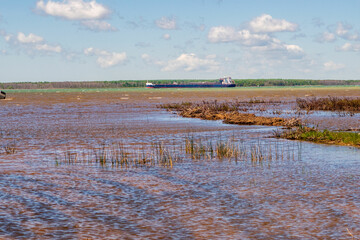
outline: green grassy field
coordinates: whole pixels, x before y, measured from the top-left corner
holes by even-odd
[[[142,87],[135,87],[137,88],[132,87],[112,88],[70,88],[48,89],[9,89],[3,90],[7,93],[26,93],[49,92],[47,93],[55,92],[53,93],[62,92],[122,92],[146,92],[144,91],[152,92],[150,91],[167,92],[182,91],[187,92],[192,91],[190,92],[203,91],[235,91],[258,90],[265,90],[270,89],[268,90],[276,89],[285,91],[291,89],[336,89],[340,90],[353,89],[359,89],[360,91],[360,86],[351,86],[345,85],[327,86],[316,85],[312,86],[275,86],[253,87],[246,87],[224,88],[172,88],[150,89]]]
[[[62,82],[8,82],[10,83],[0,82],[0,89],[54,89],[85,89],[89,88],[93,89],[126,88],[140,88],[145,87],[147,80],[119,80],[115,81],[84,81]],[[320,80],[298,79],[233,79],[238,87],[268,87],[273,86],[277,87],[286,86],[315,86],[319,85],[324,86],[329,86],[342,85],[351,86],[355,85],[360,86],[360,80]],[[193,82],[217,82],[217,79],[177,79],[173,80],[170,79],[166,80],[148,80],[152,83],[157,84],[171,84],[175,82],[178,84]]]

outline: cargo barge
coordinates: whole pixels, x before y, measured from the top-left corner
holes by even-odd
[[[176,83],[170,84],[155,84],[147,82],[146,85],[147,88],[210,88],[229,87],[234,87],[236,86],[235,82],[230,78],[232,77],[223,77],[225,78],[220,78],[218,82],[200,82],[183,84],[179,84],[175,82]]]
[[[0,99],[5,99],[6,97],[6,93],[5,92],[0,90]]]

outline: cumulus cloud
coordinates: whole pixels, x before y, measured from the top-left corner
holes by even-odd
[[[19,32],[17,36],[17,40],[21,43],[35,43],[42,42],[44,39],[43,38],[32,33],[30,33],[27,37],[24,33],[20,32]]]
[[[157,59],[152,58],[149,54],[145,53],[141,55],[141,58],[146,64],[151,65],[164,66],[165,64],[164,62],[156,60]]]
[[[344,68],[346,66],[343,64],[335,63],[332,61],[328,61],[330,62],[326,62],[323,64],[325,72],[326,71],[334,71],[339,70]]]
[[[97,64],[102,68],[107,68],[124,63],[127,59],[127,56],[125,52],[118,53],[116,52],[108,52],[104,50],[96,49],[95,49],[91,47],[83,50],[85,55],[96,56],[97,58]]]
[[[171,30],[177,29],[177,24],[175,18],[171,17],[172,18],[165,17],[163,17],[155,21],[156,26],[162,29]]]
[[[336,35],[333,33],[329,32],[325,32],[323,33],[319,36],[316,39],[316,41],[323,43],[324,42],[332,42],[336,40]]]
[[[209,42],[218,43],[235,42],[251,50],[256,51],[268,52],[275,56],[280,57],[284,56],[288,58],[301,58],[305,55],[304,50],[299,46],[284,43],[269,34],[276,31],[288,31],[295,30],[298,26],[283,20],[277,20],[268,15],[263,15],[249,23],[253,25],[250,29],[235,29],[234,27],[226,26],[218,26],[210,28],[208,35]],[[269,19],[268,23],[263,19]],[[254,32],[255,29],[258,32]]]
[[[272,18],[272,16],[267,14],[263,14],[249,22],[249,28],[254,32],[261,32],[265,33],[278,32],[290,31],[292,32],[297,30],[298,29],[298,25],[294,23],[289,22],[283,19],[276,19]]]
[[[279,39],[274,39],[270,44],[263,46],[257,46],[251,47],[252,50],[266,52],[271,53],[272,57],[280,58],[281,57],[285,57],[291,59],[299,59],[304,57],[305,56],[305,52],[304,51],[300,46],[296,45],[282,43]]]
[[[81,24],[87,28],[94,31],[116,31],[118,30],[109,23],[105,21],[99,20],[83,20],[85,21],[81,21]]]
[[[346,23],[340,22],[339,23],[338,22],[334,31],[335,34],[340,37],[347,40],[356,41],[360,40],[360,36],[359,33],[355,32],[355,33],[350,32],[352,29],[353,28],[352,25]]]
[[[346,24],[339,22],[337,25],[336,29],[335,31],[338,36],[345,36],[349,31],[350,30],[352,29],[352,26],[348,24]]]
[[[28,53],[30,54],[34,54],[34,52],[55,53],[61,53],[63,48],[59,45],[52,45],[46,42],[43,37],[37,35],[33,33],[30,33],[27,35],[21,32],[20,32],[15,36],[11,34],[3,33],[4,37],[5,40],[10,44],[14,46],[24,50]]]
[[[345,44],[338,49],[341,51],[347,51],[356,52],[360,52],[360,44],[345,43]]]
[[[97,31],[114,31],[118,29],[112,27],[110,23],[102,20],[110,14],[110,10],[103,5],[98,3],[94,0],[87,2],[83,0],[63,0],[62,2],[58,2],[50,0],[46,2],[43,0],[39,0],[36,4],[36,10],[40,12],[51,16],[58,17],[69,20],[77,21],[83,26],[90,30]]]
[[[160,70],[165,71],[174,71],[181,70],[189,72],[190,71],[200,70],[211,71],[216,71],[219,67],[219,63],[214,60],[214,56],[210,55],[204,58],[200,58],[195,55],[196,54],[191,53],[189,54],[182,54],[178,57],[175,59],[171,60],[164,64],[163,68]]]
[[[198,57],[193,53],[186,54],[182,54],[177,58],[166,61],[159,61],[153,58],[145,53],[140,56],[144,62],[149,65],[155,65],[161,67],[161,71],[169,72],[182,71],[189,72],[196,71],[200,71],[213,72],[218,70],[220,65],[216,60],[216,55],[209,55],[203,58]]]
[[[322,43],[327,42],[333,42],[337,39],[339,38],[350,41],[360,41],[360,35],[357,31],[353,31],[353,26],[350,24],[342,22],[338,22],[337,24],[327,26],[328,30],[329,31],[323,32],[324,33],[318,35],[315,39],[315,41]]]
[[[62,49],[59,45],[53,46],[49,45],[45,43],[46,44],[37,44],[34,46],[36,50],[40,51],[53,52],[57,53],[61,53]]]
[[[103,18],[109,14],[110,10],[104,6],[100,4],[98,4],[95,0],[88,2],[81,0],[65,0],[61,2],[52,1],[50,0],[45,3],[44,0],[41,0],[36,3],[36,9],[45,13],[52,16],[65,18],[71,20],[80,20],[99,19]]]
[[[263,45],[270,41],[271,39],[270,35],[264,34],[259,34],[253,33],[246,29],[240,30],[236,30],[235,28],[227,26],[218,26],[216,27],[212,27],[209,32],[208,35],[208,40],[213,43],[226,42],[234,42],[234,41],[238,42],[243,45],[252,46],[259,45]]]

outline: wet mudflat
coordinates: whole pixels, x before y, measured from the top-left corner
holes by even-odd
[[[13,146],[15,153],[7,154],[1,148],[0,161],[0,238],[13,239],[194,239],[351,239],[349,231],[356,237],[360,237],[360,172],[360,150],[356,148],[305,143],[269,138],[277,127],[226,125],[218,121],[181,118],[157,107],[158,104],[186,101],[249,99],[254,98],[281,100],[283,105],[272,106],[290,114],[292,104],[297,97],[314,96],[359,96],[359,88],[304,88],[297,89],[169,90],[131,90],[99,92],[62,92],[12,93],[7,101],[1,101],[0,146]],[[231,139],[245,146],[272,146],[272,158],[254,162],[250,158],[232,159],[194,159],[183,153],[181,161],[175,163],[172,168],[159,166],[147,167],[117,167],[92,163],[56,164],[56,159],[64,158],[64,153],[70,150],[76,152],[91,151],[95,148],[121,142],[128,149],[151,149],[151,144],[159,141],[181,153],[184,145],[184,139],[190,135],[198,139],[218,141]],[[308,120],[324,127],[358,126],[359,118],[326,113],[307,115]],[[272,114],[273,110],[267,109],[264,114]]]

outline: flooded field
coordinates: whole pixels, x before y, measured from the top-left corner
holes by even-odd
[[[7,100],[1,100],[0,149],[0,239],[356,239],[360,238],[360,148],[326,145],[292,141],[270,138],[278,127],[227,125],[217,121],[183,118],[156,106],[160,104],[190,101],[217,100],[221,101],[262,99],[282,102],[265,107],[262,115],[274,115],[275,111],[283,117],[295,115],[293,107],[297,97],[317,96],[360,97],[360,88],[336,88],[285,88],[187,89],[134,89],[113,91],[35,92],[9,92]],[[93,158],[94,152],[121,144],[127,154],[132,155],[145,152],[150,154],[155,145],[160,143],[180,158],[170,165],[137,165],[121,166],[109,163],[101,164]],[[247,153],[238,157],[220,158],[213,156],[195,158],[185,150],[188,137],[205,143],[231,142]],[[326,112],[298,115],[310,124],[334,130],[360,128],[359,115],[347,116]],[[254,160],[253,151],[262,158]],[[69,161],[75,155],[77,161]]]

